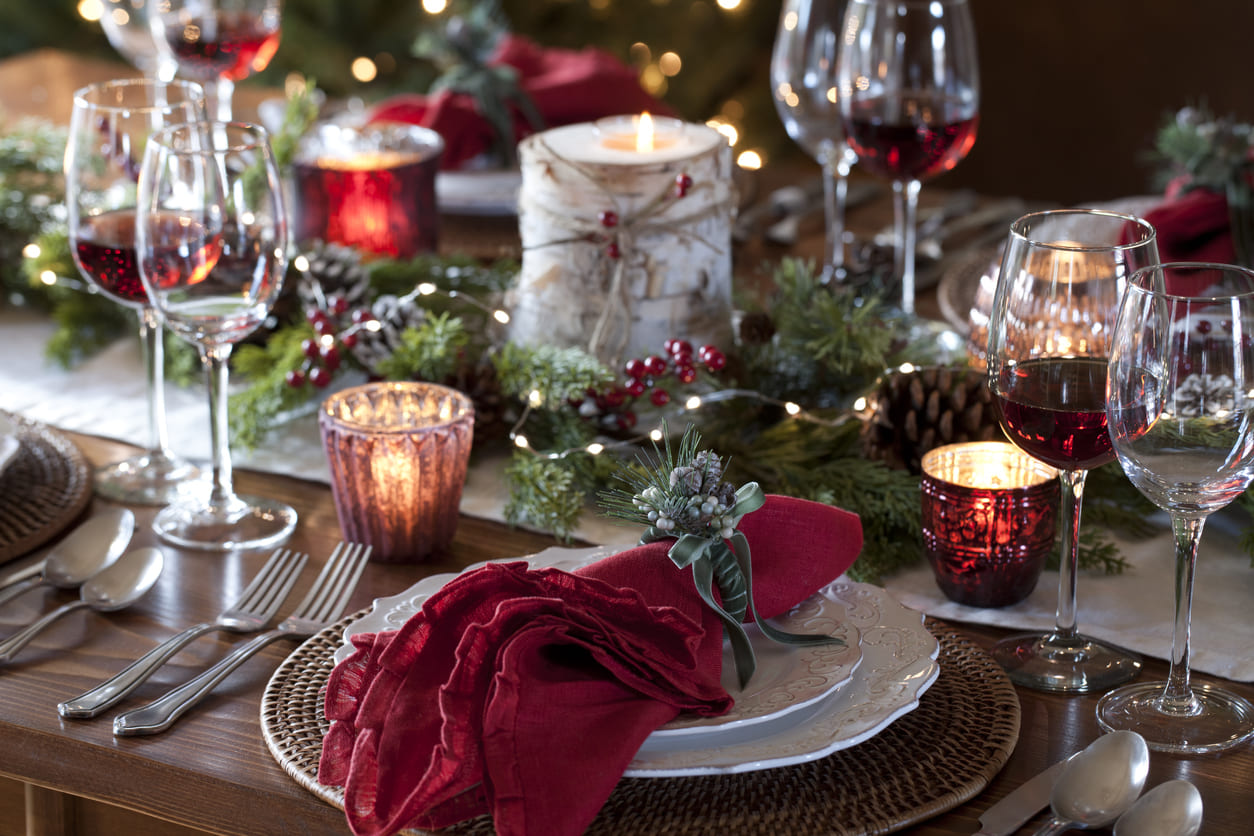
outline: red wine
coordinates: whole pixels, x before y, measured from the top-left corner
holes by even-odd
[[[892,180],[925,180],[952,168],[967,155],[975,142],[979,115],[970,112],[955,100],[909,93],[901,93],[860,99],[851,103],[851,117],[846,121],[847,141],[858,157],[858,163],[880,177]]]
[[[219,11],[190,21],[179,21],[176,15],[168,15],[164,21],[166,40],[176,56],[181,74],[197,80],[208,81],[222,77],[236,82],[266,68],[277,51],[280,38],[278,29],[268,25],[255,14]]]
[[[74,256],[80,270],[100,289],[126,304],[134,306],[148,304],[148,298],[139,276],[135,247],[135,210],[131,208],[83,217],[72,238]]]
[[[1113,460],[1114,453],[1108,432],[1105,406],[1106,358],[1047,358],[1025,362],[1004,370],[993,387],[1001,413],[1003,427],[1014,443],[1029,454],[1057,468],[1069,470],[1088,470]]]
[[[297,241],[303,242],[315,239],[356,247],[368,252],[399,258],[410,258],[418,253],[435,251],[437,245],[438,215],[433,184],[438,160],[432,156],[415,153],[381,152],[370,158],[343,160],[328,158],[294,163],[293,170],[298,196],[294,227]]]

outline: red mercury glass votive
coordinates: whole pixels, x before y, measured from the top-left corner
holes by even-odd
[[[922,457],[922,526],[925,550],[940,589],[950,599],[969,606],[1002,607],[1021,601],[1031,593],[1054,546],[1060,492],[1056,470],[1004,442],[974,442],[940,446]]]
[[[410,258],[419,253],[436,251],[438,236],[438,213],[435,191],[435,179],[444,145],[438,133],[419,126],[384,123],[357,128],[334,124],[322,124],[303,139],[293,164],[295,196],[293,211],[296,242],[303,244],[316,240],[355,247],[367,253],[396,258]]]
[[[320,409],[319,424],[330,468],[331,487],[343,538],[373,546],[372,559],[388,562],[420,562],[431,555],[446,550],[455,533],[473,438],[474,410],[472,400],[452,388],[421,382],[376,382],[346,389],[327,398]]]

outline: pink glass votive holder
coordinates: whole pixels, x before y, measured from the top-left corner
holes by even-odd
[[[324,400],[319,416],[320,430],[330,466],[331,486],[342,534],[346,540],[372,545],[372,558],[385,562],[420,562],[432,554],[446,550],[455,535],[473,436],[474,408],[471,399],[449,387],[417,382],[376,382],[347,389]]]
[[[303,139],[293,164],[295,203],[293,208],[295,239],[302,244],[315,240],[355,247],[365,252],[397,259],[437,250],[439,217],[435,189],[435,179],[444,146],[442,138],[434,131],[419,126],[385,123],[357,128],[334,124],[322,124]]]
[[[1060,491],[1056,470],[1004,442],[976,442],[947,445],[930,451],[922,457],[922,526],[925,551],[940,590],[953,601],[975,607],[1003,607],[1025,599],[1034,589],[1048,557],[1054,547]]]

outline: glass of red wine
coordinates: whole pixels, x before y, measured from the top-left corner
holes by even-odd
[[[1254,704],[1233,693],[1209,684],[1191,685],[1189,667],[1192,590],[1202,529],[1209,515],[1241,496],[1254,480],[1254,271],[1231,265],[1177,262],[1142,269],[1131,277],[1113,337],[1106,405],[1114,450],[1129,479],[1152,502],[1170,515],[1175,542],[1176,578],[1172,653],[1167,681],[1132,683],[1101,697],[1097,707],[1098,722],[1106,731],[1131,730],[1141,734],[1151,749],[1179,753],[1208,753],[1226,750],[1254,737]]]
[[[838,101],[846,138],[860,165],[873,175],[893,182],[895,215],[895,267],[901,283],[903,313],[914,314],[916,218],[920,183],[952,169],[968,154],[975,142],[979,118],[979,77],[975,31],[967,0],[850,0],[845,14],[838,60]]]
[[[1012,223],[1000,270],[989,325],[988,379],[1006,436],[1020,449],[1060,471],[1060,576],[1055,628],[1050,633],[1010,637],[995,645],[993,654],[1014,682],[1031,688],[1066,693],[1085,693],[1106,689],[1133,677],[1142,665],[1136,654],[1078,633],[1076,587],[1082,495],[1087,471],[1114,460],[1105,407],[1107,368],[1119,305],[1129,278],[1138,269],[1159,263],[1155,233],[1151,224],[1131,216],[1086,209],[1064,209],[1029,214]]]
[[[844,231],[848,176],[856,157],[846,141],[837,100],[837,58],[846,0],[785,0],[782,7],[770,68],[772,95],[777,112],[790,138],[818,162],[822,170],[826,227],[826,251],[823,270],[824,281],[840,281],[844,276]]]
[[[136,310],[147,384],[148,405],[146,449],[141,454],[102,466],[95,474],[95,490],[102,496],[118,501],[157,505],[169,504],[200,477],[199,469],[170,453],[164,407],[163,344],[160,322],[141,283],[135,252],[136,186],[141,158],[149,134],[165,125],[204,118],[204,92],[198,84],[149,78],[110,81],[81,88],[74,95],[64,168],[70,247],[77,267],[90,286],[111,299]]]
[[[232,119],[232,102],[235,83],[265,69],[278,50],[280,39],[281,0],[163,0],[151,17],[153,38],[159,49],[176,64],[179,76],[205,84],[213,103],[209,111],[217,120],[225,122]]]
[[[275,500],[237,495],[234,491],[228,425],[228,362],[233,346],[264,323],[281,290],[288,259],[289,234],[277,165],[265,129],[246,123],[199,123],[168,127],[154,135],[146,149],[139,178],[136,245],[142,282],[164,322],[176,335],[198,347],[208,380],[213,454],[212,490],[173,502],[158,513],[152,526],[160,538],[179,546],[219,551],[268,547],[285,539],[294,528],[298,517],[291,507]]]

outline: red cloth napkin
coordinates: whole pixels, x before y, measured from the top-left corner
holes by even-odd
[[[519,83],[549,127],[596,120],[606,116],[647,111],[655,115],[673,115],[673,111],[641,88],[635,71],[607,52],[592,48],[575,51],[543,48],[520,35],[506,35],[488,61],[490,65],[509,65],[518,71]],[[443,91],[432,96],[405,93],[380,102],[371,112],[370,121],[396,121],[422,125],[441,133],[446,145],[441,161],[442,169],[455,169],[488,150],[497,137],[480,114],[473,96]],[[520,111],[514,110],[515,137],[520,140],[535,130]]]
[[[1168,185],[1162,203],[1145,213],[1144,219],[1154,227],[1160,262],[1208,262],[1224,264],[1236,263],[1236,254],[1231,229],[1228,201],[1224,194],[1203,188],[1187,190],[1188,178],[1177,178]],[[1214,279],[1208,273],[1200,272],[1188,277],[1175,276],[1169,289],[1174,294],[1190,296],[1204,292]],[[1123,242],[1129,243],[1132,234],[1124,233]]]
[[[406,827],[440,828],[488,812],[500,834],[577,834],[587,828],[648,734],[684,710],[717,716],[733,704],[720,684],[723,637],[719,618],[701,602],[688,570],[677,570],[666,555],[672,541],[661,541],[614,555],[573,574],[551,569],[531,571],[522,563],[494,564],[459,576],[433,595],[400,630],[354,637],[355,653],[332,671],[324,704],[332,725],[324,741],[318,777],[321,783],[344,786],[347,818],[355,834],[390,834]],[[754,596],[761,617],[777,616],[842,574],[861,551],[862,533],[858,516],[826,505],[769,495],[763,508],[746,516],[740,525],[753,550]]]

